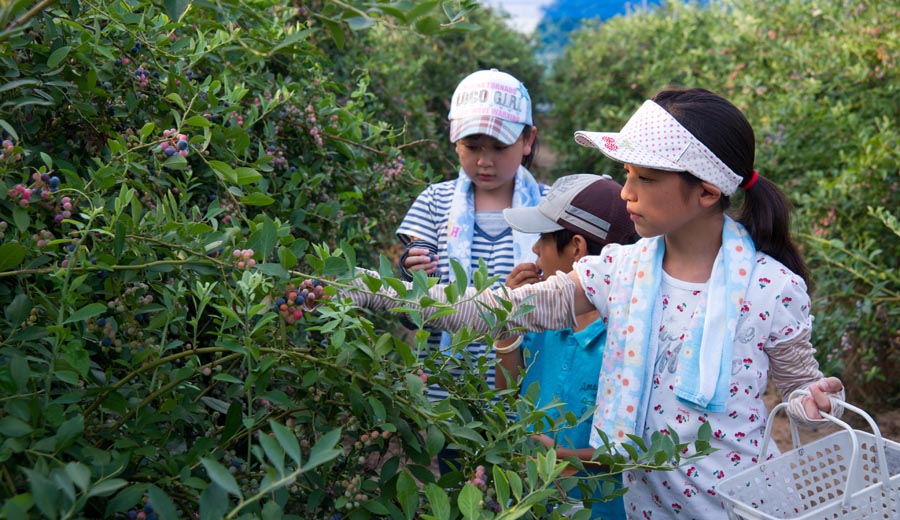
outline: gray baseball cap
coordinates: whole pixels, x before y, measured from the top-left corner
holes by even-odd
[[[504,209],[503,215],[511,227],[518,231],[528,233],[549,233],[563,229],[567,229],[591,241],[603,244],[612,243],[630,243],[635,233],[634,225],[627,211],[625,202],[620,196],[622,186],[606,175],[582,174],[574,174],[558,178],[538,206]]]

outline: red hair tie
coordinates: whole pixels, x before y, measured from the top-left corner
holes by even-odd
[[[758,173],[755,169],[754,171],[753,169],[752,176],[745,184],[741,186],[741,189],[745,190],[745,191],[751,188],[755,183],[759,177]]]

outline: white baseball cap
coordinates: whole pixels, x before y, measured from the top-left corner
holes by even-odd
[[[454,143],[467,136],[481,134],[488,135],[508,145],[515,143],[526,125],[533,126],[531,98],[524,84],[510,74],[494,69],[474,72],[462,80],[454,92],[448,117],[450,121],[450,140]]]

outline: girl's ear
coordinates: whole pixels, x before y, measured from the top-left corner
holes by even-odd
[[[721,190],[719,188],[708,182],[702,180],[701,185],[700,202],[703,207],[712,207],[719,204],[722,194]]]
[[[531,154],[538,130],[537,126],[532,126],[527,138],[524,138],[523,143],[523,156],[527,156]]]

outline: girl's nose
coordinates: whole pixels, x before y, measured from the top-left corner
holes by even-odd
[[[620,192],[620,198],[627,202],[634,201],[634,193],[631,187],[631,181],[626,177],[625,181]]]

